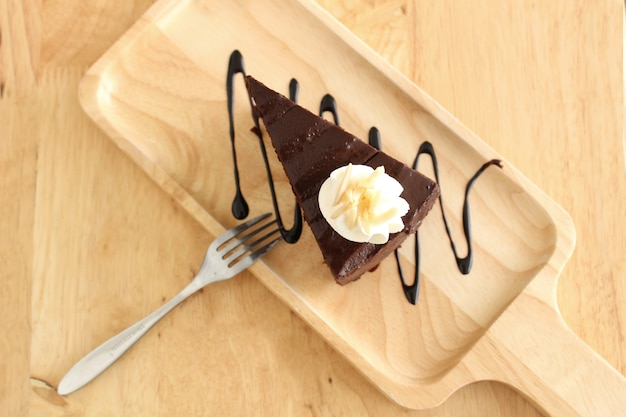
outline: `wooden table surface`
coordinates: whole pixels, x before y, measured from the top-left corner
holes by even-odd
[[[175,316],[148,335],[142,351],[132,351],[94,383],[70,396],[61,397],[53,390],[74,359],[128,321],[119,313],[88,303],[87,291],[102,291],[139,316],[161,304],[165,295],[157,278],[147,287],[138,287],[133,277],[158,277],[167,272],[182,284],[191,278],[209,236],[111,142],[84,113],[78,102],[77,87],[83,74],[153,3],[149,0],[23,2],[16,0],[0,0],[0,335],[0,408],[7,416],[196,415],[287,415],[536,416],[544,414],[511,388],[485,381],[462,388],[435,410],[407,411],[387,399],[281,302],[254,279],[234,280],[216,286],[184,307],[193,318],[211,314],[214,326],[205,343],[190,344],[185,335],[194,332],[193,322]],[[577,229],[577,246],[558,283],[559,307],[568,326],[621,373],[626,373],[626,267],[623,251],[626,247],[626,179],[624,126],[623,41],[624,2],[615,1],[425,1],[318,0],[321,5],[479,135],[569,212]],[[200,372],[192,353],[201,352],[206,360]],[[186,389],[190,384],[203,388],[199,391]]]

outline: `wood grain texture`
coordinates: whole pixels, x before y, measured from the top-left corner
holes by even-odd
[[[561,325],[554,299],[557,275],[573,249],[573,232],[570,217],[506,162],[506,170],[487,173],[473,196],[474,226],[482,232],[474,235],[477,262],[466,280],[443,279],[456,275],[448,255],[448,243],[441,239],[442,224],[431,218],[419,229],[424,249],[422,299],[417,310],[406,303],[397,287],[389,283],[395,267],[387,262],[365,279],[339,290],[330,279],[307,232],[297,245],[279,247],[265,258],[269,273],[254,272],[259,280],[296,312],[378,388],[400,404],[413,409],[433,408],[461,386],[481,379],[507,382],[555,415],[590,415],[623,409],[619,393],[626,390],[626,382]],[[496,155],[440,107],[394,71],[311,3],[265,2],[262,8],[235,2],[212,9],[210,3],[162,1],[87,72],[79,94],[85,110],[131,158],[204,227],[207,215],[226,225],[233,221],[228,204],[232,194],[231,167],[214,162],[228,160],[230,152],[220,139],[229,136],[224,110],[223,65],[234,48],[242,49],[254,74],[266,80],[286,82],[295,72],[304,88],[301,97],[303,102],[317,91],[331,90],[341,105],[341,118],[349,130],[362,129],[361,124],[374,120],[383,133],[386,151],[400,158],[411,153],[424,140],[432,141],[446,175],[446,190],[462,189],[474,169]],[[256,142],[240,134],[237,148],[240,165],[245,168],[243,184],[253,208],[269,204]],[[249,132],[248,106],[235,106],[236,132]],[[445,210],[456,214],[461,204],[452,193],[444,201]],[[461,219],[455,215],[447,217],[454,231],[461,231]],[[218,38],[209,51],[193,40]],[[285,182],[280,166],[273,167],[278,184]],[[558,361],[552,359],[564,350],[572,352]],[[360,77],[350,77],[350,71],[358,65]],[[288,185],[284,195],[285,203],[292,200]],[[528,284],[526,289],[509,308],[511,301]],[[561,375],[572,374],[563,385]],[[272,22],[274,31],[264,30]],[[273,51],[268,61],[266,51]]]
[[[34,195],[36,179],[36,164],[37,142],[33,123],[37,119],[35,99],[18,103],[14,101],[9,105],[6,100],[1,100],[0,108],[0,167],[3,177],[0,187],[1,202],[0,207],[0,236],[2,236],[2,245],[0,249],[0,301],[0,314],[2,318],[0,322],[0,330],[4,336],[0,342],[0,349],[3,353],[3,359],[0,365],[0,409],[5,410],[12,415],[23,415],[27,409],[27,402],[29,395],[30,351],[31,340],[30,329],[31,318],[30,314],[32,274],[34,206]],[[10,137],[20,140],[5,140]]]
[[[249,275],[217,287],[182,306],[189,321],[174,316],[111,370],[96,390],[89,388],[62,399],[41,384],[25,387],[28,375],[47,381],[57,380],[72,361],[112,331],[149,311],[191,278],[210,236],[104,136],[79,108],[76,91],[83,72],[146,10],[147,2],[81,2],[79,7],[59,1],[43,3],[41,13],[20,11],[13,2],[3,2],[1,76],[15,93],[1,100],[2,181],[3,201],[1,221],[3,327],[17,336],[1,344],[3,377],[0,381],[1,409],[36,415],[190,415],[210,411],[215,414],[464,416],[468,415],[533,416],[542,414],[512,390],[496,383],[479,383],[460,390],[435,410],[409,412],[390,402],[273,295]],[[491,2],[479,8],[463,8],[456,2],[345,2],[322,4],[501,153],[571,213],[578,232],[578,246],[559,283],[559,305],[570,327],[624,374],[624,273],[618,250],[624,246],[623,220],[624,176],[621,2],[601,2],[590,9],[581,2],[552,4]],[[101,297],[119,299],[113,321],[107,307],[93,303]],[[63,44],[69,27],[57,21],[74,22],[81,39]],[[26,23],[27,31],[8,24],[8,9]],[[133,277],[157,277],[139,289]],[[204,336],[194,343],[181,343],[190,332]],[[43,35],[39,25],[56,29]],[[35,59],[20,60],[37,50]],[[184,360],[198,355],[198,362]]]
[[[37,64],[38,48],[36,40],[39,36],[36,18],[37,8],[14,1],[2,1],[0,5],[0,170],[2,178],[0,182],[0,300],[0,332],[3,336],[0,342],[0,351],[3,358],[0,362],[0,409],[8,415],[25,415],[28,411],[30,393],[31,299],[33,244],[34,219],[38,138],[36,125],[38,104],[34,87]]]

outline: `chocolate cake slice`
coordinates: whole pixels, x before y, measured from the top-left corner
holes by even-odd
[[[343,285],[357,279],[366,272],[373,269],[411,234],[415,232],[439,195],[439,188],[435,182],[409,167],[357,138],[340,127],[312,113],[248,75],[246,82],[248,91],[263,121],[304,216],[316,239],[325,261],[338,283]],[[405,227],[399,232],[391,234],[385,244],[361,243],[349,241],[336,232],[321,214],[318,199],[320,187],[333,171],[350,163],[357,165],[366,165],[375,168],[383,166],[386,173],[398,181],[405,188],[401,195],[409,205],[409,210],[402,218]]]

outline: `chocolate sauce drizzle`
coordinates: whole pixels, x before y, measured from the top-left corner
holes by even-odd
[[[232,212],[235,218],[242,219],[246,217],[249,213],[249,207],[244,197],[241,189],[235,142],[234,117],[234,78],[236,74],[242,74],[245,79],[244,61],[240,51],[236,50],[231,53],[229,61],[226,85],[228,110],[229,118],[229,128],[232,154],[234,165],[234,174],[236,190],[234,199],[232,205]],[[301,210],[297,203],[295,203],[293,224],[290,229],[285,228],[278,205],[274,183],[263,137],[259,122],[259,115],[249,96],[249,102],[251,109],[254,126],[251,131],[258,137],[261,151],[266,171],[275,216],[282,236],[285,241],[289,243],[294,243],[298,241],[302,233],[303,225]],[[297,80],[292,79],[289,86],[290,95],[290,99],[295,102],[297,98],[299,87]]]
[[[325,94],[321,100],[320,103],[319,116],[322,117],[324,113],[328,112],[332,114],[334,123],[335,125],[339,126],[339,119],[336,101],[333,96],[329,94]]]
[[[454,257],[459,271],[464,275],[469,274],[471,270],[473,261],[473,249],[471,235],[471,228],[469,198],[469,194],[472,187],[478,178],[491,166],[496,166],[503,169],[503,163],[497,159],[493,159],[483,164],[470,179],[466,185],[462,212],[463,230],[467,248],[467,254],[463,257],[460,256],[452,236],[443,205],[443,191],[440,192],[439,199],[441,215]],[[407,298],[410,303],[415,304],[419,295],[420,259],[420,254],[419,233],[415,233],[415,267],[414,282],[411,286],[406,284],[402,270],[399,257],[396,252],[396,259],[403,289]],[[440,185],[439,167],[433,145],[427,141],[421,144],[414,161],[412,168],[418,171],[418,163],[421,155],[426,154],[430,157],[436,182]]]
[[[473,260],[469,198],[470,190],[478,178],[491,166],[503,167],[501,160],[493,159],[483,164],[466,184],[462,214],[464,235],[467,246],[467,253],[464,257],[460,256],[453,239],[443,206],[442,191],[438,197],[441,213],[445,228],[458,269],[463,275],[470,274]],[[232,152],[234,163],[234,170],[236,191],[232,206],[233,215],[240,220],[248,215],[249,209],[240,187],[239,174],[236,155],[233,110],[233,77],[239,73],[245,75],[242,55],[238,51],[234,51],[231,55],[228,68],[227,85],[228,106]],[[250,103],[254,125],[252,130],[258,137],[264,162],[276,217],[284,239],[290,243],[295,243],[300,237],[302,230],[302,216],[297,203],[294,212],[294,224],[291,229],[284,229],[278,206],[272,176],[259,122],[258,113],[250,98]],[[419,232],[415,232],[415,266],[413,283],[407,285],[398,250],[394,251],[399,276],[405,296],[410,303],[416,305],[419,296],[420,286],[420,253]],[[420,146],[412,166],[413,170],[418,170],[418,163],[421,155],[429,155],[433,168],[436,182],[440,185],[439,167],[433,145],[426,140]],[[335,124],[339,126],[339,119],[336,101],[332,95],[326,93],[320,102],[319,117],[327,112],[331,112]],[[369,130],[368,137],[369,144],[381,151],[382,144],[380,132],[375,126]],[[299,89],[299,85],[296,79],[291,79],[289,86],[289,95],[291,100],[296,102]]]
[[[229,131],[234,168],[234,176],[236,191],[231,207],[234,217],[241,220],[248,216],[249,212],[249,207],[241,191],[240,179],[236,153],[235,140],[234,117],[234,79],[235,75],[241,73],[245,76],[245,72],[243,62],[243,57],[239,51],[235,50],[231,54],[228,65],[226,85],[228,113],[229,121]],[[250,97],[250,107],[253,113],[253,119],[255,110]]]
[[[473,259],[473,251],[471,235],[471,227],[469,201],[469,196],[470,190],[476,181],[488,167],[495,165],[501,168],[503,167],[501,160],[493,159],[483,164],[478,170],[470,179],[466,185],[462,215],[464,234],[467,246],[467,255],[462,258],[459,254],[452,236],[443,205],[442,190],[438,198],[441,214],[445,228],[458,269],[462,274],[467,275],[471,270]],[[420,254],[419,231],[415,233],[415,249],[414,253],[415,265],[414,279],[412,284],[407,284],[403,270],[398,249],[394,252],[399,276],[405,296],[410,303],[415,305],[419,296],[420,284]],[[435,180],[441,187],[439,173],[439,167],[433,145],[429,142],[425,141],[420,146],[413,163],[412,168],[417,171],[419,159],[421,155],[426,154],[430,156],[431,162],[434,170]],[[369,144],[381,151],[382,143],[379,131],[376,127],[372,127],[369,132]]]

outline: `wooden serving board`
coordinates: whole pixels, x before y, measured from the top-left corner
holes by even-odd
[[[389,397],[408,408],[430,408],[440,403],[461,386],[477,380],[498,380],[512,385],[553,415],[607,415],[626,408],[624,378],[566,328],[556,310],[555,283],[575,245],[575,232],[568,214],[505,160],[504,170],[488,170],[475,186],[471,196],[475,259],[473,271],[465,277],[457,271],[437,206],[419,230],[422,244],[422,292],[417,307],[406,303],[391,259],[358,281],[342,288],[335,284],[308,229],[296,245],[281,244],[251,271]],[[485,161],[499,156],[432,99],[398,73],[314,3],[274,0],[259,4],[240,0],[217,5],[211,2],[161,0],[86,73],[79,96],[86,111],[130,157],[205,228],[214,234],[237,223],[229,210],[235,193],[225,89],[228,57],[235,48],[243,52],[248,73],[286,94],[289,80],[295,76],[301,84],[300,104],[315,111],[323,94],[330,93],[337,99],[342,127],[364,138],[370,126],[378,126],[387,152],[410,165],[420,143],[430,140],[438,153],[445,207],[454,236],[462,237],[461,208],[465,183]],[[238,153],[244,191],[254,214],[270,210],[269,195],[257,140],[250,130],[252,122],[242,79],[236,79],[235,115]],[[294,201],[279,164],[273,159],[273,170],[285,218]],[[410,243],[402,247],[404,267],[414,264]]]

